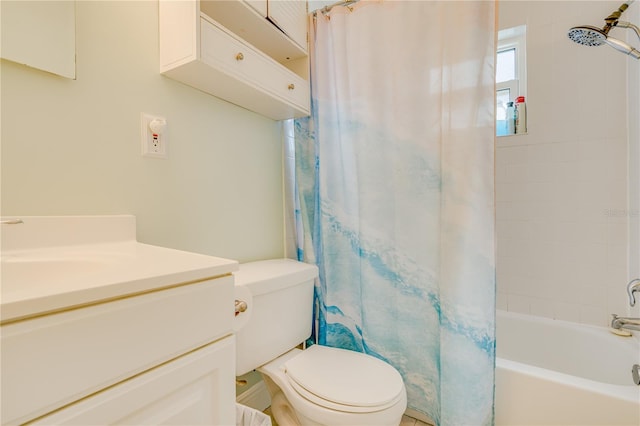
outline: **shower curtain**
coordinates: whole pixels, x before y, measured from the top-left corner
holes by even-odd
[[[288,179],[299,259],[319,265],[321,277],[316,287],[318,343],[365,352],[388,362],[401,372],[407,389],[409,408],[430,417],[437,425],[493,425],[494,364],[495,360],[494,315],[495,290],[493,169],[494,165],[494,103],[495,3],[487,1],[362,1],[350,8],[334,8],[329,16],[310,17],[312,116],[286,124],[287,163],[296,173]]]

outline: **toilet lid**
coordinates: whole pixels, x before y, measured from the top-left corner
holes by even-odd
[[[291,385],[301,394],[315,403],[329,408],[350,411],[372,411],[386,408],[396,403],[403,396],[404,386],[400,374],[390,365],[372,356],[353,351],[317,345],[313,345],[285,363],[285,368],[287,377]]]

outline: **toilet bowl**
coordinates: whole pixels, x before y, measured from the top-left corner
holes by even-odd
[[[258,369],[269,381],[276,385],[277,389],[268,384],[271,393],[281,392],[286,399],[282,404],[288,404],[295,415],[299,424],[312,425],[352,426],[357,425],[398,425],[406,407],[406,393],[401,376],[393,367],[371,356],[356,352],[323,346],[315,345],[303,351],[295,349]]]
[[[256,369],[262,374],[271,398],[271,411],[280,426],[307,425],[353,426],[358,425],[398,425],[406,408],[406,392],[402,378],[395,368],[383,361],[370,355],[344,349],[315,345],[303,350],[295,348],[309,337],[311,329],[313,298],[313,283],[317,275],[317,267],[287,259],[279,259],[242,264],[235,274],[236,298],[246,304],[247,310],[236,316],[237,363],[236,376]]]

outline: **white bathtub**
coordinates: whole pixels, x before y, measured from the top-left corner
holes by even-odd
[[[631,372],[632,364],[640,364],[640,341],[635,337],[621,337],[611,334],[608,329],[506,312],[498,311],[497,320],[496,401],[496,426],[569,425],[581,426],[592,425],[640,425],[640,387],[633,383]]]

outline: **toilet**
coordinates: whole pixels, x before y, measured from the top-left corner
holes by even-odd
[[[235,274],[235,297],[242,307],[236,316],[234,327],[236,335],[236,377],[257,369],[262,375],[271,398],[271,411],[279,426],[308,425],[352,426],[357,425],[399,425],[407,404],[405,387],[401,376],[392,366],[373,356],[353,351],[317,345],[313,345],[303,350],[298,347],[311,335],[314,282],[319,273],[316,266],[287,259],[276,259],[242,264]]]

